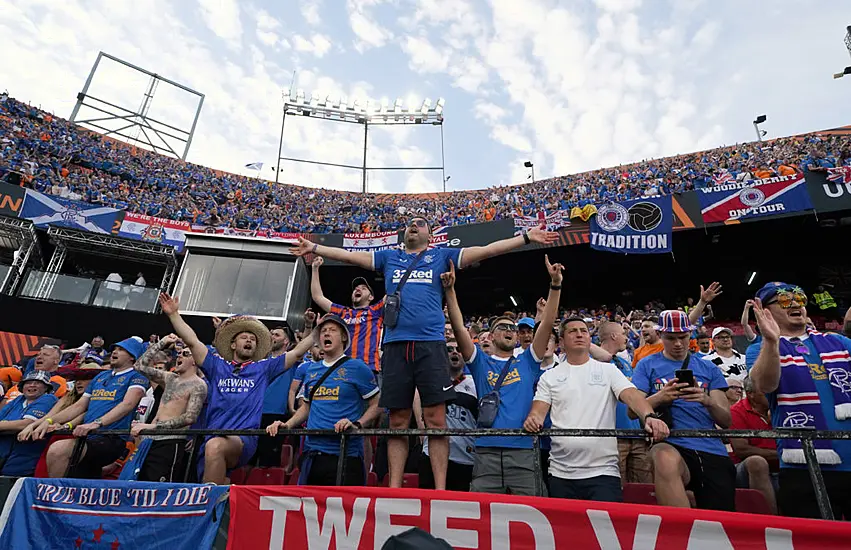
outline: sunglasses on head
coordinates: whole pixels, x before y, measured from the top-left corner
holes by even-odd
[[[805,292],[799,287],[794,287],[788,290],[785,289],[777,291],[774,299],[769,304],[777,303],[781,308],[786,309],[793,307],[794,303],[795,303],[804,308],[808,302],[808,298]]]
[[[500,323],[495,326],[493,330],[495,331],[500,330],[510,332],[515,332],[519,329],[516,325],[505,323]]]

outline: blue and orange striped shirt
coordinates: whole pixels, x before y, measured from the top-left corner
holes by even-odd
[[[354,308],[332,303],[330,313],[338,315],[348,325],[351,336],[351,349],[349,353],[351,357],[362,360],[374,371],[380,371],[380,358],[379,353],[383,323],[383,314],[384,304],[383,300],[375,304],[361,308]]]

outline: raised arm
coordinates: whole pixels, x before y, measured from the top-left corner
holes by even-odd
[[[743,329],[744,333],[749,343],[754,341],[756,337],[756,335],[749,323],[749,312],[754,304],[753,300],[746,300],[740,323]]]
[[[564,266],[559,263],[551,264],[546,254],[545,257],[545,265],[551,280],[549,293],[547,298],[540,325],[534,336],[532,344],[532,348],[535,355],[539,360],[544,357],[557,313],[560,300],[561,286],[563,279],[563,274]]]
[[[301,361],[304,356],[313,344],[313,332],[310,332],[291,350],[285,353],[285,370],[293,367],[296,363]]]
[[[541,226],[532,229],[523,234],[493,242],[485,246],[477,246],[464,248],[459,268],[463,268],[486,259],[500,255],[521,247],[528,243],[535,242],[541,244],[551,244],[558,238],[558,233],[546,231],[546,226],[542,223]]]
[[[700,298],[697,304],[689,311],[688,315],[690,323],[694,325],[699,320],[707,306],[712,300],[723,292],[721,289],[722,285],[717,282],[712,282],[706,290],[701,284],[700,291]]]
[[[288,250],[295,256],[302,257],[311,253],[330,259],[354,265],[369,270],[374,270],[372,254],[368,252],[358,252],[348,251],[342,248],[331,247],[314,243],[299,236],[298,244]]]
[[[155,354],[177,341],[177,335],[172,333],[162,338],[155,343],[151,344],[145,352],[139,358],[134,365],[134,369],[146,376],[149,380],[158,384],[165,384],[166,378],[170,376],[177,376],[172,373],[150,367],[150,362]]]
[[[179,302],[177,297],[172,297],[165,293],[161,293],[159,299],[162,310],[168,317],[176,333],[184,342],[191,351],[194,359],[197,365],[202,365],[207,357],[208,350],[206,346],[200,341],[195,332],[182,318],[179,313]]]
[[[754,312],[760,332],[763,338],[758,356],[749,374],[758,390],[765,393],[774,392],[778,387],[781,375],[779,343],[780,330],[770,311],[762,307],[761,300],[756,299],[754,305]]]
[[[332,305],[331,300],[324,296],[321,286],[319,274],[319,268],[323,265],[324,260],[321,256],[317,256],[312,263],[311,286],[311,295],[314,302],[323,310],[329,313]]]
[[[465,361],[469,361],[473,354],[475,349],[472,339],[469,334],[464,325],[462,313],[459,306],[454,286],[455,282],[455,268],[454,264],[450,259],[450,266],[449,270],[441,275],[450,323],[454,332],[459,351]]]

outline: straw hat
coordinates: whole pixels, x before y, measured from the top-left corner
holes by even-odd
[[[271,350],[271,336],[268,328],[253,316],[237,315],[228,318],[219,325],[214,338],[214,346],[220,355],[227,361],[234,361],[234,355],[231,345],[235,337],[240,333],[247,332],[254,334],[257,340],[257,344],[251,360],[256,361],[266,358]]]

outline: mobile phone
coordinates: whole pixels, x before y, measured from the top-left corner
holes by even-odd
[[[679,369],[675,371],[675,376],[679,383],[687,383],[690,387],[695,385],[694,375],[692,369]]]

